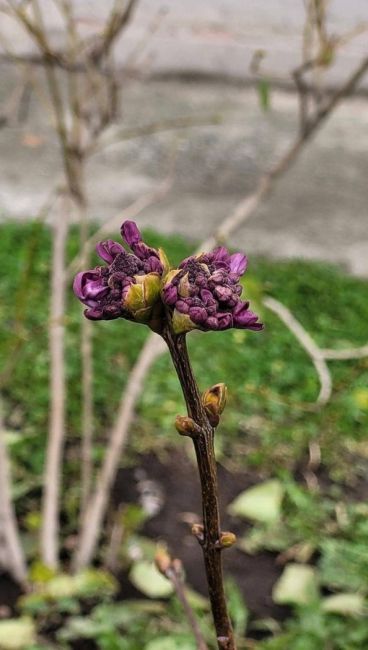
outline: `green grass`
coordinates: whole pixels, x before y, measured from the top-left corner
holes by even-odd
[[[189,336],[189,344],[195,370],[202,388],[222,380],[229,386],[229,401],[218,436],[223,453],[265,470],[279,466],[292,466],[303,458],[310,440],[316,439],[321,443],[323,460],[337,474],[348,471],[343,452],[350,442],[362,440],[366,431],[368,402],[367,392],[368,359],[349,362],[330,362],[334,388],[331,402],[319,412],[313,406],[319,390],[318,380],[312,364],[293,336],[273,314],[260,305],[264,294],[273,296],[287,305],[322,347],[358,346],[368,341],[368,316],[367,283],[347,276],[334,267],[308,262],[273,262],[251,258],[249,271],[245,277],[245,291],[265,322],[265,332],[257,333],[236,330],[219,333],[194,333]],[[25,467],[37,476],[41,466],[48,419],[48,358],[47,336],[50,259],[50,234],[47,228],[35,222],[21,225],[7,223],[1,227],[0,258],[2,273],[0,288],[0,314],[5,325],[0,343],[1,375],[9,427],[19,429],[32,445],[31,456],[25,444],[14,446]],[[108,427],[112,422],[131,367],[148,333],[147,328],[123,321],[93,323],[94,341],[94,371],[96,458],[102,452]],[[131,430],[130,449],[142,452],[168,445],[181,444],[173,427],[173,420],[184,408],[177,381],[167,355],[156,363],[142,390],[137,419]],[[71,449],[79,440],[81,403],[79,341],[82,309],[69,288],[67,309],[68,442]],[[164,238],[150,231],[146,236],[150,243],[164,246],[174,264],[191,251],[191,246],[179,237]],[[78,233],[72,231],[67,252],[71,259],[78,248]]]
[[[342,487],[332,483],[342,481],[352,484],[367,472],[368,447],[365,442],[368,420],[368,359],[345,362],[329,362],[333,380],[332,400],[320,411],[314,405],[320,387],[312,362],[280,320],[262,306],[262,296],[271,295],[286,305],[322,347],[337,348],[364,345],[368,339],[368,314],[367,283],[348,276],[333,266],[306,262],[274,262],[250,257],[250,271],[245,275],[245,293],[266,325],[263,333],[236,330],[219,333],[191,333],[188,338],[193,365],[202,389],[223,380],[229,387],[229,400],[216,439],[221,460],[241,469],[255,468],[261,476],[278,475],[286,490],[282,518],[275,529],[255,525],[251,534],[256,547],[281,552],[296,544],[307,543],[315,550],[321,583],[330,590],[357,590],[366,595],[367,553],[367,512],[363,504],[350,502]],[[0,285],[0,317],[4,326],[0,340],[0,378],[5,410],[5,421],[13,460],[14,486],[18,513],[26,529],[39,524],[38,503],[48,422],[49,392],[49,360],[47,339],[51,237],[48,229],[37,222],[22,224],[6,223],[1,226],[0,255],[2,274]],[[94,353],[95,459],[98,463],[106,447],[106,439],[131,368],[150,330],[122,320],[93,323]],[[157,360],[142,389],[136,417],[130,432],[129,447],[121,463],[134,462],[138,453],[158,452],[173,445],[185,446],[172,425],[176,415],[185,411],[177,380],[167,354]],[[367,647],[368,633],[365,619],[346,618],[322,611],[320,601],[294,610],[280,634],[256,647],[272,650],[291,648],[298,650],[358,650]],[[66,315],[66,348],[68,391],[67,410],[67,443],[63,473],[71,478],[79,475],[79,451],[81,426],[80,345],[82,309],[69,286]],[[293,480],[292,472],[306,462],[310,441],[315,440],[320,444],[324,474],[320,491],[313,492]],[[147,627],[147,639],[168,633],[187,643],[187,631],[181,620],[181,611],[171,612],[170,627],[162,631],[148,609],[136,623],[138,639]],[[134,628],[121,646],[120,626],[101,627],[97,609],[90,616],[101,648],[135,648]],[[174,265],[191,252],[193,246],[179,237],[162,237],[151,231],[146,233],[147,242],[164,247]],[[64,532],[74,531],[78,495],[72,486],[65,504]],[[78,231],[72,231],[68,243],[69,260],[78,252]],[[240,605],[240,616],[244,628],[244,605]]]

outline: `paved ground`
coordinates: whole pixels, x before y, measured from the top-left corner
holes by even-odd
[[[256,45],[265,42],[272,51],[271,64],[283,70],[282,55],[293,65],[292,52],[297,46],[301,20],[300,3],[295,0],[257,0],[202,1],[186,0],[184,14],[182,2],[172,0],[166,24],[156,36],[156,56],[152,58],[152,70],[156,73],[175,71],[188,72],[191,66],[184,67],[185,56],[197,72],[191,79],[169,75],[161,78],[156,74],[142,82],[131,81],[124,87],[123,124],[132,125],[185,115],[218,115],[222,121],[217,125],[187,129],[119,143],[118,138],[91,161],[88,172],[91,218],[107,219],[138,196],[156,186],[166,173],[171,151],[177,150],[175,181],[170,193],[161,204],[153,206],[142,215],[141,222],[168,232],[180,232],[198,239],[209,233],[254,186],[258,177],[285,149],[296,131],[296,100],[293,93],[274,89],[271,98],[271,110],[266,113],[261,110],[254,90],[233,79],[242,75],[247,65],[237,75],[236,66]],[[355,97],[344,103],[320,132],[285,178],[279,182],[273,194],[234,238],[234,242],[251,253],[260,253],[277,257],[299,256],[338,262],[354,273],[368,277],[368,239],[367,216],[368,194],[368,99]],[[0,131],[0,216],[23,219],[36,214],[60,168],[57,147],[45,113],[33,99],[28,124]],[[367,0],[334,0],[332,17],[337,30],[344,23],[347,28],[363,18],[368,9]],[[136,24],[131,27],[131,38],[136,44],[144,25],[162,3],[157,0],[143,0]],[[98,20],[101,4],[97,1],[78,0],[77,4],[90,21]],[[336,81],[364,51],[360,42],[352,54],[341,60]],[[12,84],[9,67],[3,67],[0,88],[0,102]],[[198,75],[209,64],[212,72],[227,73],[206,81]],[[56,22],[54,37],[59,37]]]
[[[229,76],[244,80],[250,77],[249,64],[255,51],[260,48],[267,54],[263,68],[282,81],[289,81],[291,71],[300,60],[301,52],[301,38],[305,16],[303,0],[139,0],[134,17],[126,33],[117,48],[117,61],[126,62],[132,51],[136,52],[135,65],[156,74],[200,73]],[[328,26],[331,34],[338,35],[350,32],[363,23],[368,24],[368,0],[330,0],[328,7]],[[80,28],[88,33],[100,28],[113,0],[72,0]],[[366,31],[346,45],[340,52],[336,65],[328,76],[333,84],[349,72],[367,50],[368,37]],[[64,40],[60,30],[61,19],[54,2],[50,0],[40,0],[48,27],[55,43]],[[22,32],[16,29],[14,22],[2,17],[2,31],[13,49],[30,51],[31,45]],[[368,80],[364,86],[368,90]]]

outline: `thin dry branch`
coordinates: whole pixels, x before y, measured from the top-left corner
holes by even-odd
[[[3,568],[10,571],[14,578],[21,583],[25,584],[27,580],[27,571],[25,555],[22,546],[15,511],[12,500],[11,487],[10,464],[6,444],[4,438],[4,432],[2,408],[2,404],[0,401],[0,528],[2,540],[2,560]]]
[[[64,334],[65,296],[65,251],[68,229],[68,209],[66,208],[64,196],[60,206],[60,213],[55,213],[53,225],[53,245],[50,308],[49,339],[50,361],[51,368],[50,379],[50,411],[49,434],[44,475],[44,489],[42,509],[41,547],[42,557],[45,564],[53,568],[58,568],[59,528],[59,516],[61,481],[62,457],[65,432],[65,395],[66,391],[65,382]]]
[[[331,397],[332,387],[332,383],[331,376],[323,355],[322,351],[314,341],[310,335],[293,315],[287,307],[275,299],[270,297],[263,298],[263,304],[277,315],[287,327],[292,332],[311,359],[318,375],[320,382],[320,390],[317,401],[320,405],[326,404]]]
[[[108,446],[102,468],[99,474],[96,487],[86,511],[76,553],[73,562],[74,569],[78,570],[88,565],[94,554],[100,533],[102,523],[105,513],[111,487],[115,478],[117,470],[120,464],[121,454],[127,438],[134,411],[135,406],[141,394],[145,377],[155,361],[165,350],[165,344],[158,335],[152,334],[147,340],[141,351],[137,361],[133,367],[121,399],[115,423],[111,431]]]
[[[330,348],[320,349],[323,355],[326,360],[349,360],[360,359],[364,358],[368,356],[368,344],[360,347],[354,347],[343,349],[339,349],[335,350]]]
[[[138,0],[115,0],[115,2],[104,29],[104,33],[97,44],[95,44],[89,56],[96,62],[108,56],[115,41],[121,33],[123,29],[127,26],[132,16],[133,12]]]
[[[140,197],[127,207],[117,214],[112,217],[102,224],[100,228],[86,241],[82,255],[77,255],[70,263],[66,271],[67,280],[69,283],[75,273],[80,269],[83,263],[83,255],[90,254],[94,249],[96,243],[120,227],[121,223],[126,220],[130,220],[134,219],[148,207],[162,200],[166,195],[170,189],[172,184],[172,175],[171,172],[165,180],[156,188],[152,191]]]
[[[120,142],[164,132],[204,126],[218,125],[223,123],[222,117],[218,114],[181,116],[165,120],[162,120],[139,126],[121,129],[120,127],[110,130],[105,137],[101,138],[93,152],[98,153],[102,150],[104,150],[110,146],[114,146]]]
[[[184,613],[192,632],[196,642],[197,650],[208,650],[208,647],[204,639],[195,614],[187,598],[186,587],[184,580],[183,569],[181,561],[178,558],[172,559],[165,550],[161,549],[156,554],[155,562],[158,569],[171,583],[178,598],[183,608]]]

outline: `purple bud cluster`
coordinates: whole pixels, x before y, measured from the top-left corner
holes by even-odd
[[[250,304],[241,300],[242,288],[238,281],[247,268],[247,257],[240,253],[230,255],[225,247],[219,247],[210,253],[188,258],[181,263],[177,272],[164,287],[162,292],[163,302],[176,313],[188,318],[194,327],[204,330],[225,330],[233,327],[255,330],[260,330],[264,327],[258,320],[258,316],[248,309]]]
[[[87,308],[84,313],[86,317],[92,320],[104,319],[108,320],[120,317],[131,318],[131,314],[125,302],[129,289],[132,285],[137,283],[137,276],[142,276],[152,273],[162,275],[163,269],[158,252],[154,249],[147,246],[142,240],[141,235],[135,223],[127,220],[122,226],[121,233],[124,241],[134,253],[127,252],[122,245],[111,240],[101,242],[95,247],[98,254],[108,266],[98,266],[91,270],[81,272],[76,275],[73,286],[74,293]]]

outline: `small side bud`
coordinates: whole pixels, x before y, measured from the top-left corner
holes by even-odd
[[[161,547],[157,551],[155,557],[155,564],[159,572],[165,576],[166,576],[171,566],[171,557],[165,549]]]
[[[204,528],[202,524],[193,524],[192,528],[191,529],[192,534],[196,537],[201,545],[204,541]]]
[[[225,408],[227,397],[227,386],[223,383],[219,383],[206,390],[203,394],[202,398],[202,402],[210,422],[213,427],[215,427],[219,424],[220,416]]]
[[[193,437],[197,436],[201,433],[201,428],[196,424],[192,418],[185,416],[177,416],[175,422],[175,426],[179,434],[181,435]]]
[[[220,538],[217,544],[220,549],[224,548],[228,548],[232,546],[236,543],[236,535],[231,532],[227,531],[221,533]]]

